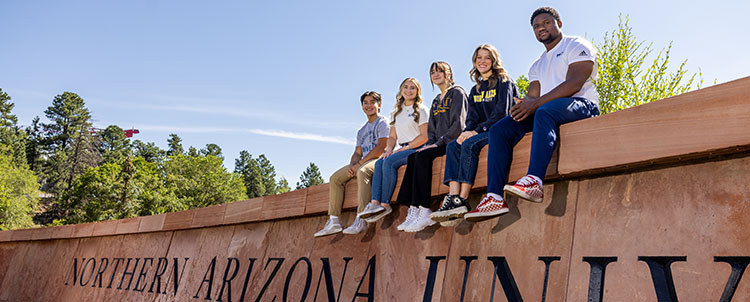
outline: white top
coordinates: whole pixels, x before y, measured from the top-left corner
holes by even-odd
[[[373,122],[368,122],[358,131],[357,136],[357,146],[362,147],[362,158],[366,157],[367,155],[377,144],[378,139],[385,138],[389,137],[389,127],[386,118],[379,115]]]
[[[395,125],[394,125],[397,137],[397,141],[398,145],[410,142],[419,135],[419,126],[428,122],[429,115],[427,107],[423,103],[419,105],[419,119],[418,123],[414,123],[414,111],[413,106],[403,106],[403,110],[395,117]]]
[[[596,50],[590,42],[580,37],[563,35],[563,37],[553,49],[544,52],[531,67],[529,71],[529,82],[539,81],[541,89],[541,95],[544,95],[565,81],[569,65],[577,62],[586,61],[590,61],[594,62],[594,67],[591,75],[582,86],[581,90],[572,95],[572,97],[580,97],[588,99],[598,105],[598,97],[592,80],[595,80],[597,76]]]

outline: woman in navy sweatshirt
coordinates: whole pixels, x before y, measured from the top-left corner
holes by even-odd
[[[488,131],[493,124],[509,114],[510,108],[514,105],[513,98],[518,96],[517,88],[503,67],[498,51],[493,45],[484,44],[477,47],[472,57],[473,65],[470,75],[475,84],[470,91],[468,103],[468,113],[464,130],[456,140],[447,145],[444,178],[444,184],[449,185],[449,193],[445,197],[439,210],[431,214],[432,219],[440,222],[459,217],[471,210],[466,200],[474,183],[480,150],[489,142]]]
[[[429,216],[433,213],[430,209],[432,174],[432,168],[434,159],[446,154],[446,146],[458,137],[465,125],[467,110],[467,96],[463,88],[454,84],[453,75],[450,65],[445,62],[439,61],[431,64],[430,71],[431,83],[439,87],[440,92],[433,101],[429,112],[428,133],[427,144],[408,157],[407,166],[397,199],[400,204],[409,206],[408,213],[404,222],[397,227],[398,231],[417,232],[436,223]]]

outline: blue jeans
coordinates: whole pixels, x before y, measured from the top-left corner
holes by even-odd
[[[458,144],[455,140],[448,144],[446,148],[446,154],[444,174],[444,179],[443,183],[447,185],[450,181],[454,181],[462,183],[474,184],[478,162],[478,157],[481,150],[489,141],[489,132],[483,132],[466,139],[462,144]]]
[[[396,152],[384,159],[379,159],[375,162],[375,166],[372,181],[372,200],[373,200],[383,203],[390,203],[391,198],[395,187],[398,175],[397,169],[407,163],[408,156],[416,151],[415,149],[411,149],[399,152]]]
[[[532,138],[530,160],[527,175],[534,175],[543,180],[545,176],[548,165],[558,141],[559,125],[599,115],[599,108],[592,102],[583,98],[560,98],[551,101],[539,107],[533,115],[518,123],[508,115],[490,127],[488,161],[487,167],[488,177],[488,185],[487,192],[501,194],[507,179],[512,158],[513,148],[527,132],[532,131]]]

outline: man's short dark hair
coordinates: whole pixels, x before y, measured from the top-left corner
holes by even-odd
[[[546,13],[552,15],[558,22],[561,21],[558,13],[554,8],[550,7],[541,7],[537,9],[536,9],[531,16],[530,22],[532,26],[533,25],[533,21],[536,16]]]
[[[361,103],[362,104],[363,104],[365,97],[370,96],[374,98],[378,104],[382,104],[382,99],[381,95],[377,92],[373,91],[366,91],[366,92],[362,94],[360,99]]]

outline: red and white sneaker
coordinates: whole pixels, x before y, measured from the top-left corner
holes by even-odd
[[[513,185],[504,185],[504,191],[510,194],[526,200],[539,203],[543,202],[543,188],[541,184],[534,178],[527,175],[522,178]]]
[[[509,212],[509,208],[503,200],[498,200],[493,197],[489,196],[484,196],[481,202],[475,209],[464,215],[464,219],[468,221],[473,222],[479,221],[491,218]]]

